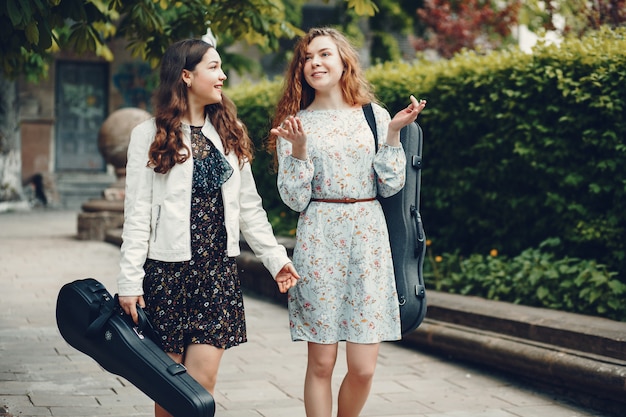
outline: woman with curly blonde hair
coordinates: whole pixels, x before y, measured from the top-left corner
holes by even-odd
[[[426,103],[410,96],[411,104],[391,118],[387,111],[377,104],[359,65],[357,52],[340,32],[331,28],[312,28],[297,44],[285,77],[285,85],[279,101],[268,144],[276,159],[278,188],[282,199],[293,210],[300,212],[297,229],[293,260],[302,278],[288,291],[291,336],[294,341],[308,341],[308,359],[304,387],[305,410],[308,417],[330,417],[332,413],[332,377],[340,341],[346,341],[347,372],[338,392],[338,417],[358,417],[368,397],[376,365],[380,341],[401,339],[400,319],[388,233],[383,212],[375,195],[392,196],[404,186],[406,157],[400,142],[400,129],[416,119]],[[385,139],[375,150],[374,139],[361,107],[371,101],[377,122],[379,137]]]

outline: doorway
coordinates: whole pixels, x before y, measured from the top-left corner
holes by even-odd
[[[78,62],[58,61],[56,66],[55,103],[56,118],[55,131],[55,172],[79,171],[84,172],[103,172],[106,168],[106,164],[98,149],[98,132],[108,113],[108,64],[95,62]]]

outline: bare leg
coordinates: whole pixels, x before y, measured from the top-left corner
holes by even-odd
[[[224,350],[207,344],[190,344],[186,350],[184,364],[186,366],[188,373],[213,395],[217,379],[218,370]]]
[[[338,404],[338,412],[337,417],[358,417],[369,395],[376,366],[379,348],[379,344],[357,344],[347,342],[346,346],[347,366],[347,373],[343,380],[339,391]]]
[[[332,376],[337,356],[338,343],[326,345],[308,342],[308,359],[304,387],[304,397],[305,409],[307,417],[331,417],[332,409]]]
[[[173,417],[172,415],[159,405],[160,404],[155,403],[155,417]],[[168,352],[168,356],[169,356],[177,363],[181,363],[183,358],[183,356],[179,354],[169,353]]]

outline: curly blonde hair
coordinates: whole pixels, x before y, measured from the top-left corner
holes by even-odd
[[[315,97],[315,90],[309,85],[305,79],[303,71],[307,54],[307,49],[312,40],[317,37],[326,36],[332,39],[337,47],[339,55],[344,65],[345,70],[340,80],[341,87],[344,100],[351,106],[362,105],[375,101],[371,86],[366,79],[360,66],[358,53],[349,41],[342,33],[335,29],[327,27],[310,29],[297,43],[295,47],[293,57],[285,74],[282,93],[277,105],[277,109],[272,122],[272,127],[280,125],[287,116],[294,115],[299,111],[308,107],[313,101]],[[278,137],[270,133],[265,148],[274,155],[274,170],[277,166],[276,143]]]

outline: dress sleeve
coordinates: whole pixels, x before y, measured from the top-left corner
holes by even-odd
[[[379,195],[383,197],[389,197],[399,192],[404,186],[406,178],[406,156],[402,145],[395,147],[390,146],[386,144],[389,123],[391,118],[387,111],[377,104],[373,104],[373,108],[376,120],[378,140],[378,150],[375,156],[373,164],[377,179],[377,190]]]
[[[314,175],[314,165],[310,159],[302,160],[296,158],[292,156],[292,147],[290,143],[282,138],[278,138],[277,145],[278,166],[277,183],[279,194],[284,203],[293,210],[299,212],[303,211],[309,203],[311,196],[313,173]]]
[[[398,147],[394,147],[384,144],[379,150],[374,160],[374,167],[377,177],[377,184],[378,194],[384,197],[389,197],[399,192],[404,186],[406,178],[406,157],[402,145]]]

